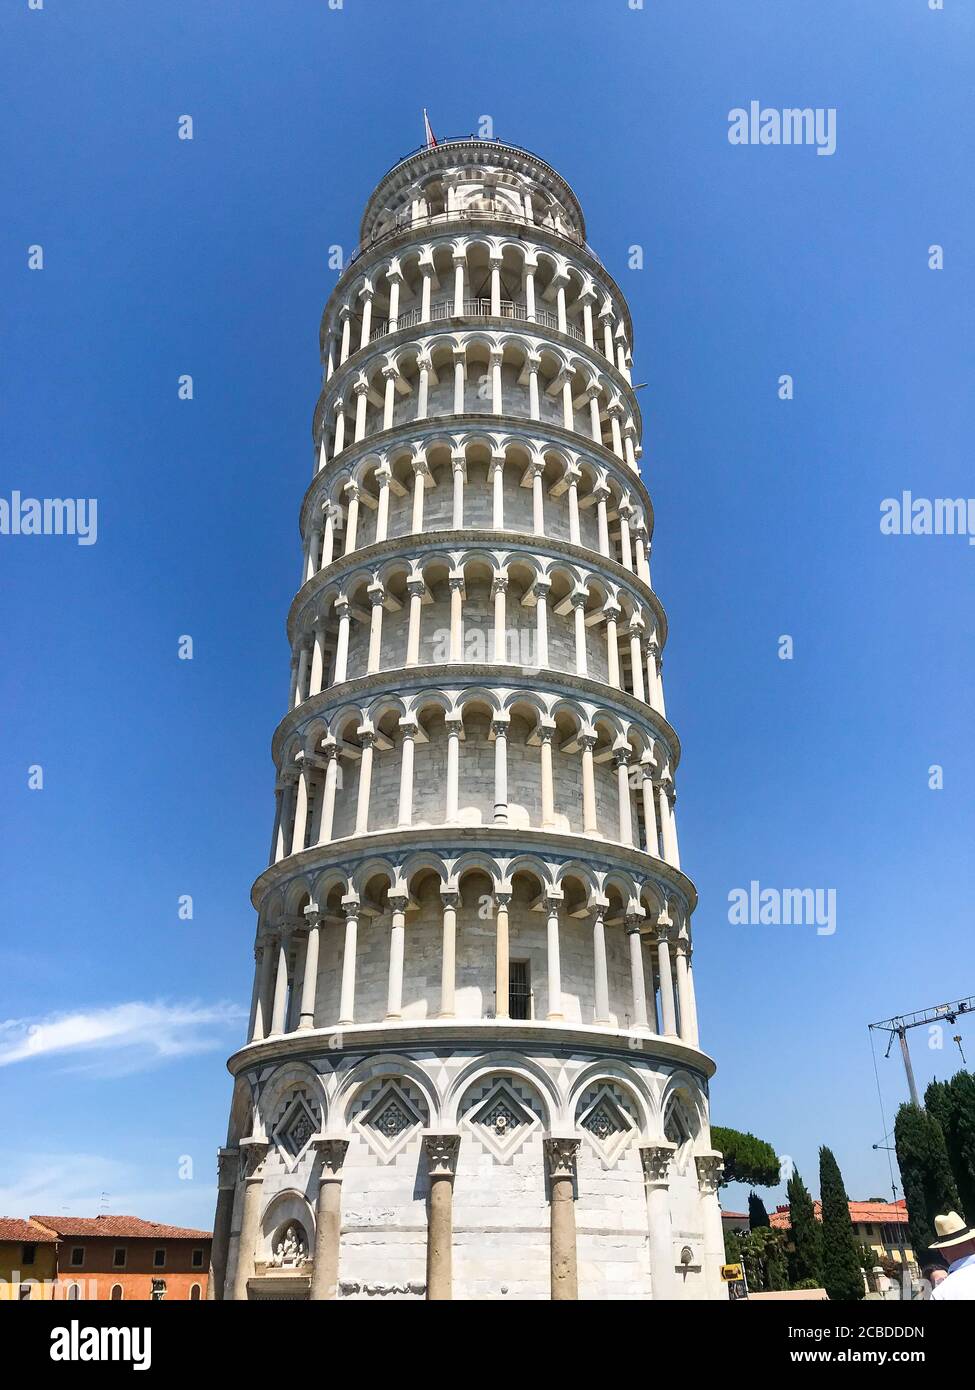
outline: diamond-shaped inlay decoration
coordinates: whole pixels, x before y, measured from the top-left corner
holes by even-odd
[[[310,1109],[303,1096],[299,1094],[286,1110],[274,1131],[274,1138],[279,1150],[284,1156],[287,1166],[292,1169],[296,1166],[313,1136],[318,1132],[319,1126],[318,1121]]]
[[[508,1162],[531,1133],[540,1127],[540,1121],[533,1109],[516,1094],[514,1087],[508,1078],[499,1078],[484,1097],[476,1097],[464,1117],[464,1123],[489,1150],[502,1162]]]
[[[621,1095],[605,1083],[583,1096],[577,1114],[577,1124],[583,1131],[605,1166],[612,1166],[637,1130],[635,1120],[629,1112]]]
[[[353,1123],[373,1150],[383,1162],[390,1162],[426,1122],[424,1113],[405,1088],[395,1080],[389,1079],[371,1101],[367,1098],[363,1109]]]

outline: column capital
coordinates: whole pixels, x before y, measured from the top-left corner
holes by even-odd
[[[645,1180],[648,1185],[667,1186],[670,1175],[669,1171],[671,1160],[678,1149],[676,1144],[666,1140],[661,1140],[639,1145],[639,1149]]]
[[[253,1137],[240,1140],[239,1151],[240,1168],[242,1177],[246,1180],[256,1179],[263,1176],[263,1163],[270,1146],[267,1140]]]
[[[543,901],[546,909],[550,915],[555,912],[559,911],[563,904],[564,900],[564,894],[559,890],[551,890],[545,893]]]
[[[303,913],[307,927],[310,929],[321,925],[322,920],[324,915],[318,903],[313,903],[304,908]]]
[[[581,1141],[578,1137],[549,1135],[543,1139],[549,1178],[575,1178],[576,1160]]]
[[[644,914],[631,913],[627,913],[624,918],[625,929],[628,934],[639,933],[646,920]]]
[[[448,715],[445,719],[445,727],[448,737],[453,736],[460,737],[463,733],[463,718],[459,715]]]
[[[494,574],[492,581],[491,593],[492,597],[499,593],[506,593],[508,589],[509,579],[507,574]]]
[[[342,898],[340,906],[342,914],[347,918],[358,917],[362,908],[357,894],[349,894]]]
[[[491,730],[495,738],[502,737],[507,737],[509,731],[510,717],[506,716],[492,717],[491,724]]]
[[[500,890],[494,892],[494,900],[496,908],[501,908],[506,909],[510,906],[512,895],[510,891]]]
[[[401,893],[387,894],[387,904],[391,912],[395,913],[398,912],[405,913],[409,904],[409,898],[407,894]]]
[[[426,592],[426,586],[425,581],[422,576],[409,578],[406,583],[406,591],[411,598],[415,597],[422,598]]]
[[[709,1151],[695,1156],[695,1164],[697,1171],[699,1188],[703,1194],[708,1195],[716,1194],[719,1187],[724,1170],[723,1155],[716,1151]]]
[[[442,904],[445,909],[456,909],[460,901],[460,894],[456,889],[446,888],[441,888],[440,893]]]
[[[613,757],[614,765],[618,768],[621,766],[629,766],[633,755],[633,751],[629,744],[627,744],[613,749]]]
[[[341,1181],[344,1162],[350,1141],[350,1137],[343,1135],[315,1136],[311,1142],[312,1146],[321,1157],[322,1163],[320,1181]]]
[[[459,1132],[439,1132],[425,1129],[422,1133],[423,1145],[427,1160],[429,1175],[433,1177],[453,1179],[455,1175],[461,1137]]]

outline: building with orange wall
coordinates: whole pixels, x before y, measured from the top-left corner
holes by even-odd
[[[59,1299],[205,1301],[210,1257],[211,1232],[149,1222],[136,1217],[103,1214],[93,1218],[39,1215],[30,1217],[31,1225],[45,1228],[56,1242],[54,1297]]]
[[[35,1221],[16,1218],[0,1218],[0,1301],[35,1300],[52,1296],[57,1269],[57,1236],[52,1230]]]

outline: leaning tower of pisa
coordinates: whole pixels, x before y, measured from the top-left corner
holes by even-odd
[[[269,863],[251,890],[258,920],[249,1040],[230,1060],[234,1091],[227,1145],[220,1151],[212,1294],[223,1298],[705,1298],[721,1296],[720,1156],[711,1149],[707,1088],[714,1064],[700,1048],[691,958],[695,889],[680,867],[673,807],[680,742],[665,713],[660,662],[668,625],[650,578],[652,504],[639,472],[641,413],[631,382],[631,320],[620,289],[587,243],[583,213],[569,185],[537,156],[507,143],[457,138],[406,156],[381,179],[363,213],[360,243],[326,305],[321,330],[323,385],[314,416],[314,472],[301,506],[302,573],[287,621],[292,657],[289,706],[273,737],[277,807]]]

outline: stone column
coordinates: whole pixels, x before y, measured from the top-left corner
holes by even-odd
[[[429,470],[425,459],[413,459],[414,481],[412,516],[412,534],[417,535],[422,534],[424,525],[424,497],[426,486],[426,479],[429,475]]]
[[[457,892],[441,889],[441,898],[443,906],[441,968],[441,993],[439,1017],[446,1018],[455,1017],[456,951],[456,914],[460,896]]]
[[[550,1185],[551,1221],[551,1300],[574,1300],[578,1298],[576,1235],[574,1208],[576,1159],[580,1141],[576,1138],[549,1136],[544,1140]]]
[[[679,868],[679,862],[670,799],[669,775],[665,772],[662,776],[657,788],[663,857],[666,862],[674,867]]]
[[[629,846],[633,844],[632,815],[629,780],[629,766],[632,750],[627,746],[615,749],[613,755],[617,771],[619,810],[618,830],[620,843]]]
[[[339,684],[347,680],[347,668],[350,625],[350,604],[343,598],[338,598],[333,605],[338,621],[338,630],[333,684]]]
[[[367,657],[367,674],[373,674],[379,670],[381,657],[383,617],[386,595],[384,587],[380,584],[370,584],[367,590],[370,606],[370,630]]]
[[[453,491],[452,500],[452,525],[455,530],[463,529],[464,523],[464,489],[466,477],[466,456],[462,453],[452,453],[452,464]]]
[[[508,718],[497,718],[492,721],[492,730],[495,736],[495,774],[494,823],[498,825],[507,825],[508,819],[507,752]]]
[[[350,1025],[354,1023],[354,1007],[359,906],[358,900],[350,901],[343,900],[342,909],[346,918],[344,949],[342,967],[339,1019],[340,1025]]]
[[[507,1019],[509,1015],[509,926],[508,911],[512,894],[505,892],[495,893],[496,933],[496,1001],[495,1016],[499,1019]]]
[[[541,670],[549,665],[547,624],[547,602],[551,581],[547,579],[536,581],[533,590],[536,601],[536,664]]]
[[[607,558],[611,558],[611,553],[608,524],[607,500],[609,496],[609,490],[605,484],[600,484],[594,491],[597,507],[597,525],[598,543],[600,554]]]
[[[721,1268],[724,1262],[724,1240],[718,1192],[724,1167],[722,1155],[714,1150],[696,1155],[695,1161],[698,1177],[704,1234],[704,1275],[709,1297],[726,1300],[728,1296],[727,1287],[721,1279]]]
[[[299,649],[298,660],[297,677],[294,696],[294,706],[301,704],[306,697],[309,657],[308,648],[303,644]]]
[[[537,537],[545,536],[544,509],[544,487],[543,483],[544,469],[544,460],[532,464],[531,470],[532,484],[533,514],[533,534]]]
[[[310,1294],[311,1301],[331,1300],[337,1297],[340,1248],[341,1218],[341,1188],[344,1162],[349,1143],[348,1137],[315,1137],[311,1143],[321,1158],[321,1167],[316,1212],[315,1252]]]
[[[401,894],[387,897],[391,913],[386,1020],[395,1020],[402,1017],[402,1003],[405,945],[405,916],[408,900],[406,896]]]
[[[547,970],[548,1004],[547,1018],[551,1021],[563,1020],[561,988],[560,945],[560,911],[562,895],[546,897],[545,906],[547,914]]]
[[[643,776],[642,787],[642,794],[644,815],[645,849],[648,854],[659,857],[656,817],[654,800],[653,775],[653,766],[648,757],[645,761],[641,760],[641,768]]]
[[[669,949],[670,924],[658,922],[656,932],[657,955],[660,986],[662,1025],[664,1035],[677,1036],[677,1029],[673,982]]]
[[[284,1033],[286,1024],[286,1014],[289,973],[290,932],[286,929],[282,929],[279,939],[271,1027],[271,1035],[278,1035]]]
[[[453,252],[454,272],[454,293],[453,314],[456,318],[463,316],[464,307],[465,260],[466,254],[464,250],[457,250]]]
[[[304,964],[298,1030],[313,1029],[316,1004],[320,945],[321,920],[318,905],[309,905],[304,913],[308,926],[308,933]]]
[[[264,1172],[263,1165],[269,1146],[266,1141],[252,1137],[241,1141],[239,1150],[243,1187],[241,1226],[238,1242],[237,1260],[232,1293],[232,1299],[246,1302],[248,1295],[248,1282],[254,1273],[257,1239],[259,1233]]]
[[[499,348],[491,348],[489,353],[491,368],[492,394],[492,414],[500,416],[503,412],[502,372],[503,350]]]
[[[423,1131],[423,1142],[427,1160],[430,1187],[427,1241],[427,1300],[432,1301],[450,1300],[452,1296],[452,1194],[461,1137],[459,1133],[442,1133]]]
[[[267,1013],[274,954],[269,937],[265,937],[260,948],[261,954],[256,1003],[254,1014],[254,1023],[251,1041],[262,1041],[267,1033],[268,1017]]]
[[[605,915],[607,904],[603,902],[595,902],[593,909],[594,998],[594,1022],[607,1025],[610,1021],[609,1006],[608,971],[605,937]]]
[[[671,1159],[677,1146],[669,1141],[663,1140],[639,1146],[643,1168],[646,1195],[652,1292],[653,1300],[670,1299],[677,1297],[669,1187],[669,1171]]]
[[[555,723],[551,720],[547,722],[540,721],[537,731],[540,749],[541,793],[541,824],[543,830],[553,829],[555,824],[553,751],[553,742],[556,731]]]
[[[448,581],[450,593],[450,619],[449,652],[448,657],[451,662],[458,662],[462,661],[463,637],[463,617],[464,575],[452,575]]]
[[[607,683],[617,689],[622,689],[622,682],[620,672],[618,628],[618,620],[621,614],[620,606],[608,601],[603,608],[606,626],[607,658]]]
[[[507,577],[503,575],[495,575],[492,584],[492,591],[494,602],[493,660],[495,664],[504,664],[507,660],[506,637],[506,597],[508,581]]]
[[[230,1147],[218,1149],[218,1196],[215,1216],[207,1290],[207,1301],[223,1301],[226,1295],[225,1287],[233,1209],[238,1171],[238,1149]]]
[[[355,827],[355,835],[367,834],[368,827],[373,751],[375,734],[372,730],[360,728],[358,731],[361,743],[361,753]]]
[[[632,692],[635,698],[641,701],[645,701],[644,674],[642,651],[642,625],[634,621],[629,626],[628,632],[630,645]]]
[[[318,845],[324,845],[331,842],[334,818],[335,797],[339,771],[339,751],[336,741],[330,737],[322,751],[326,761],[323,793],[322,812],[319,824]]]
[[[626,918],[626,926],[629,948],[633,1013],[633,1027],[648,1029],[647,1004],[642,942],[640,930],[642,918],[629,914]]]
[[[445,823],[449,825],[457,825],[459,818],[459,743],[463,728],[462,718],[454,716],[448,716],[445,721],[445,729],[448,738],[447,753],[446,782]]]
[[[698,1042],[695,1025],[695,1015],[690,993],[690,979],[688,967],[689,948],[686,938],[678,937],[675,943],[675,967],[679,1020],[679,1032],[681,1040],[693,1046]]]
[[[339,312],[339,316],[342,326],[339,363],[343,365],[349,356],[351,343],[351,319],[352,313],[351,306],[347,304],[342,306]]]
[[[492,455],[490,466],[490,474],[492,482],[492,528],[497,531],[504,530],[503,512],[504,508],[504,456]]]
[[[422,576],[408,579],[406,588],[410,601],[405,666],[413,666],[419,663],[421,613],[422,599],[426,591],[425,581]]]
[[[459,415],[464,413],[466,380],[466,355],[464,346],[455,346],[452,350],[454,365],[454,392],[453,405],[454,413]]]
[[[584,591],[576,591],[570,596],[574,614],[575,662],[575,674],[585,677],[588,673],[585,610],[587,595]]]
[[[590,836],[600,837],[597,826],[593,748],[597,740],[594,734],[583,734],[578,739],[581,748],[582,776],[583,834]]]
[[[412,824],[414,788],[414,768],[415,744],[419,729],[417,722],[406,719],[400,719],[400,727],[402,732],[401,769],[398,814],[398,828],[409,828]]]
[[[303,850],[307,824],[307,814],[309,799],[309,768],[302,762],[298,777],[297,794],[290,852],[293,856]]]

